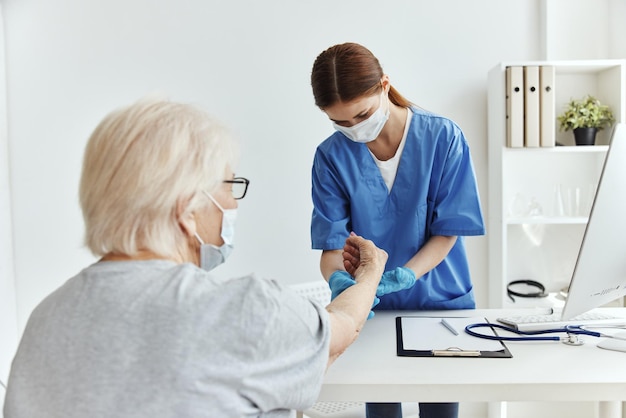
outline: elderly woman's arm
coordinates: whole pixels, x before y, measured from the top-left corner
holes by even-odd
[[[343,252],[343,263],[346,271],[354,277],[356,284],[349,287],[336,297],[326,308],[330,315],[331,327],[331,335],[329,359],[329,366],[351,344],[355,341],[364,325],[371,308],[376,293],[377,287],[383,273],[388,254],[375,246],[373,242],[352,234],[346,241]]]

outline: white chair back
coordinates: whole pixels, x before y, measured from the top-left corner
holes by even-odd
[[[299,294],[313,300],[319,302],[322,306],[326,306],[330,302],[331,292],[327,282],[321,278],[316,281],[307,282],[299,284],[291,285],[290,288],[295,291]]]

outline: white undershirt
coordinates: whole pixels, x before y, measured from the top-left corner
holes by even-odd
[[[379,169],[382,177],[387,187],[389,194],[394,183],[399,163],[406,140],[412,115],[411,109],[407,107],[407,116],[403,135],[395,155],[391,158],[385,161],[379,160],[370,150],[370,153]]]

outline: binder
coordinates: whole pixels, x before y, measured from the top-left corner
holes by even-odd
[[[524,146],[524,102],[523,67],[519,66],[514,66],[510,67],[506,67],[506,105],[507,147],[520,148]]]
[[[540,109],[539,86],[539,66],[524,66],[524,145],[527,147],[539,147],[540,143]]]
[[[552,66],[541,66],[539,69],[540,99],[540,147],[555,147],[555,142],[556,118],[555,111],[555,68]]]
[[[489,322],[485,317],[457,317],[453,318],[408,316],[398,316],[396,320],[396,343],[398,356],[419,357],[459,357],[482,358],[512,358],[511,353],[502,341],[478,338],[465,333],[465,327],[470,324]],[[494,328],[490,328],[494,335],[498,335]]]

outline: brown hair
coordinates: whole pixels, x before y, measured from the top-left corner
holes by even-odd
[[[360,97],[372,95],[378,93],[382,87],[381,80],[384,74],[378,59],[364,46],[354,43],[343,43],[331,47],[319,54],[314,63],[311,75],[311,84],[316,105],[322,109],[333,105],[339,102],[348,102]],[[402,96],[394,87],[390,85],[389,97],[393,104],[407,108],[413,104]]]

